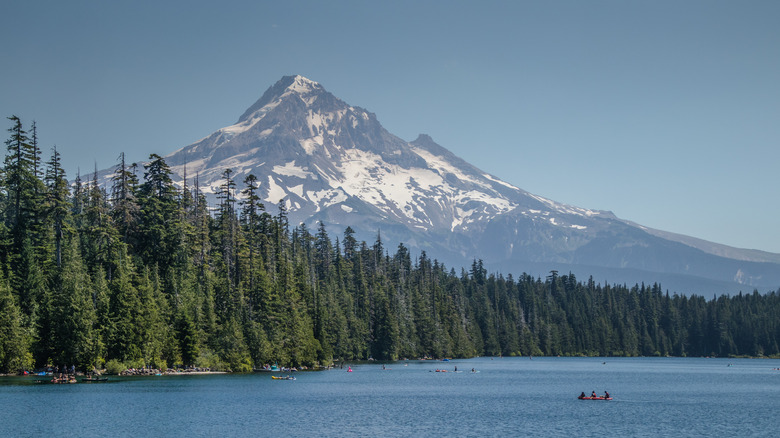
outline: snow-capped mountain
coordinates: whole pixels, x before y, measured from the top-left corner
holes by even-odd
[[[735,283],[751,291],[753,287],[777,287],[780,283],[780,255],[744,251],[645,228],[615,217],[611,212],[590,210],[558,203],[519,189],[463,161],[424,134],[409,143],[387,132],[371,112],[349,105],[325,90],[321,85],[301,76],[286,76],[271,87],[235,123],[165,157],[175,174],[197,176],[203,192],[214,195],[226,169],[231,169],[239,191],[246,176],[252,173],[260,183],[260,193],[272,213],[280,201],[287,206],[291,223],[304,222],[311,227],[322,220],[333,237],[350,225],[361,239],[372,241],[379,233],[391,253],[399,242],[459,269],[477,259],[502,272],[542,274],[552,269],[575,272],[579,277],[592,274],[599,281],[635,283],[660,281],[669,289],[733,291]]]

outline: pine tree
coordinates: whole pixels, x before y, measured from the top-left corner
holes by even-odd
[[[5,178],[4,185],[9,195],[9,201],[5,215],[12,228],[18,233],[20,229],[25,232],[27,218],[25,204],[27,199],[31,198],[30,192],[33,188],[31,182],[34,178],[34,162],[29,139],[20,119],[15,115],[8,118],[14,125],[7,130],[12,134],[10,138],[6,141],[7,151],[5,162],[4,174]]]
[[[44,212],[42,198],[44,190],[43,184],[36,176],[37,150],[30,141],[20,119],[15,115],[8,118],[13,122],[13,126],[8,130],[12,136],[6,141],[7,151],[5,161],[3,186],[8,197],[5,207],[4,215],[10,234],[8,261],[10,266],[12,290],[17,294],[21,292],[19,279],[14,277],[13,273],[21,272],[22,267],[18,265],[21,249],[26,239],[30,240],[35,254],[34,258],[37,263],[44,258],[46,235],[43,231]]]
[[[124,362],[142,359],[143,355],[143,345],[144,339],[141,327],[141,319],[142,303],[137,289],[134,285],[135,269],[126,253],[122,252],[118,255],[117,266],[114,276],[109,283],[110,296],[109,301],[109,317],[111,322],[110,331],[107,337],[107,359],[114,359]]]
[[[3,329],[0,332],[0,373],[16,373],[32,367],[32,356],[29,350],[29,338],[24,328],[23,323],[22,316],[8,285],[0,273],[0,325]]]
[[[82,251],[87,267],[91,273],[101,267],[107,274],[107,278],[111,279],[113,275],[115,256],[119,243],[119,236],[111,218],[109,205],[105,191],[99,186],[97,178],[97,171],[95,171],[88,193],[88,197],[82,215],[79,219]]]
[[[182,216],[179,210],[179,203],[177,199],[177,192],[171,179],[171,170],[163,158],[156,154],[151,154],[149,163],[145,165],[145,181],[139,189],[138,198],[141,209],[139,225],[139,241],[136,248],[136,253],[140,255],[146,265],[150,266],[157,265],[161,276],[165,277],[170,269],[180,257],[181,245],[180,221]]]
[[[56,281],[57,286],[53,289],[53,295],[51,315],[51,346],[55,363],[64,367],[74,366],[82,370],[91,370],[97,363],[99,353],[95,348],[97,341],[94,329],[96,318],[92,293],[92,282],[83,265],[78,250],[78,246],[71,240],[67,240],[66,249],[62,268],[59,272]]]
[[[105,362],[107,355],[107,349],[113,329],[113,323],[110,312],[110,299],[111,293],[105,272],[100,267],[94,274],[92,278],[93,289],[92,290],[92,296],[93,306],[95,310],[94,337],[94,351],[97,358],[97,369],[100,369],[100,365]]]
[[[62,244],[68,224],[67,220],[70,214],[69,191],[68,182],[61,164],[61,157],[55,146],[53,149],[51,160],[47,163],[47,168],[45,180],[47,185],[47,194],[46,211],[48,216],[52,222],[55,245],[55,264],[58,269],[62,264]]]
[[[253,291],[256,287],[258,271],[256,267],[258,264],[256,258],[260,255],[259,251],[260,243],[260,226],[261,214],[265,209],[257,193],[258,187],[256,178],[252,173],[245,178],[244,182],[245,188],[242,192],[243,198],[241,202],[242,208],[242,222],[248,250],[248,260],[247,264],[248,268],[248,290]]]
[[[137,202],[136,195],[138,180],[136,176],[129,166],[125,163],[125,155],[123,151],[119,157],[120,161],[112,179],[113,183],[112,188],[112,198],[113,208],[111,214],[119,234],[122,242],[126,244],[131,243],[135,243],[138,236],[138,224],[140,208]]]
[[[182,364],[186,366],[194,365],[199,355],[199,351],[198,332],[194,321],[191,316],[182,309],[177,316],[175,328],[176,332],[176,338],[178,341],[178,347],[180,352]]]
[[[169,329],[167,322],[167,304],[161,294],[157,273],[151,271],[146,267],[138,277],[136,287],[140,304],[139,312],[136,316],[135,322],[139,336],[141,356],[145,365],[161,368],[167,367],[169,361],[172,362],[176,354],[170,350],[173,343],[173,334]]]

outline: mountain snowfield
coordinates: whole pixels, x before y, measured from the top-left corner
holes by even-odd
[[[196,176],[201,190],[213,201],[226,169],[231,169],[239,192],[247,175],[253,174],[260,184],[260,194],[272,215],[282,201],[288,210],[291,223],[303,222],[312,228],[321,220],[333,238],[350,225],[361,239],[372,241],[379,235],[391,253],[400,242],[458,269],[480,258],[491,268],[504,273],[544,275],[551,269],[574,272],[578,277],[593,275],[595,280],[630,284],[660,282],[667,289],[687,293],[752,291],[754,287],[776,289],[780,284],[780,255],[738,249],[651,229],[617,218],[614,214],[562,204],[522,190],[463,161],[424,134],[409,143],[387,132],[370,112],[341,101],[315,82],[301,76],[285,76],[270,88],[235,123],[165,157],[179,181],[186,174],[191,185]]]

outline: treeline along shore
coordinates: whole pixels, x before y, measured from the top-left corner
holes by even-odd
[[[479,259],[467,268],[449,269],[426,254],[412,255],[403,244],[386,249],[378,232],[374,243],[357,241],[350,227],[332,239],[321,222],[315,230],[289,224],[283,200],[268,212],[258,196],[260,183],[252,174],[244,178],[246,189],[236,193],[233,171],[225,170],[217,207],[209,208],[195,177],[176,187],[163,157],[152,154],[144,167],[126,163],[122,154],[109,188],[99,187],[96,176],[84,182],[78,174],[70,185],[55,147],[44,162],[34,122],[27,130],[19,118],[12,116],[0,188],[0,373],[13,373],[54,365],[84,370],[182,366],[193,366],[218,370],[247,371],[266,363],[294,366],[328,365],[335,359],[352,360],[491,355],[708,356],[779,356],[780,291],[722,296],[671,295],[659,285],[607,285],[552,272],[545,278],[488,273]]]

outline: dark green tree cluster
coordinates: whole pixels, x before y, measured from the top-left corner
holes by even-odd
[[[259,181],[251,174],[243,182],[246,188],[237,194],[233,171],[225,170],[217,195],[220,204],[210,208],[196,181],[175,185],[165,159],[153,153],[142,167],[126,163],[122,154],[109,187],[99,187],[97,172],[86,182],[77,175],[73,184],[68,183],[56,147],[45,165],[41,161],[35,124],[27,133],[18,117],[12,117],[0,189],[0,373],[48,365],[71,366],[89,370],[112,361],[128,366],[169,366],[178,364],[246,371],[266,363],[302,366],[330,363],[334,359],[390,359],[420,357],[468,357],[478,355],[673,355],[680,356],[777,355],[780,336],[780,292],[712,298],[663,294],[660,286],[604,286],[553,272],[544,280],[523,274],[517,279],[487,273],[480,260],[458,273],[424,254],[414,257],[402,243],[391,254],[378,235],[373,245],[357,240],[351,227],[333,241],[321,222],[315,230],[289,224],[284,201],[270,213],[259,198]]]

